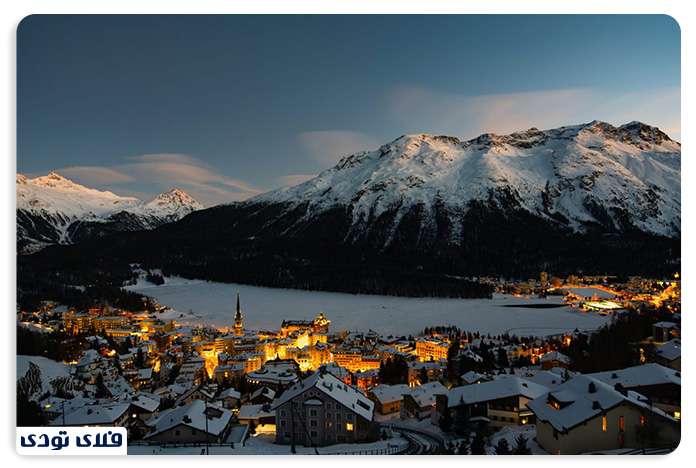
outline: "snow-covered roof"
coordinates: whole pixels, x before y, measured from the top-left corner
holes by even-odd
[[[268,411],[267,412],[268,406],[263,404],[254,404],[252,405],[242,405],[239,409],[238,415],[237,416],[239,420],[246,419],[257,419],[263,417],[274,416],[274,412]]]
[[[179,395],[181,395],[187,391],[187,387],[177,384],[173,384],[164,387],[160,387],[154,390],[153,394],[162,396],[167,395],[171,397],[176,397]]]
[[[338,363],[332,362],[330,363],[323,364],[319,367],[326,370],[327,372],[340,379],[347,377],[350,373],[346,368],[341,366]]]
[[[70,399],[65,399],[52,396],[50,396],[38,402],[43,411],[58,412],[62,412],[64,406],[66,414],[86,405],[93,403],[93,400],[89,398],[77,397]]]
[[[543,355],[540,359],[541,363],[542,362],[553,360],[558,360],[566,363],[570,363],[571,361],[569,357],[559,352],[555,351]]]
[[[116,379],[111,381],[105,381],[104,384],[108,391],[111,396],[117,397],[123,394],[130,394],[136,390],[130,385],[129,385],[123,377],[120,377]]]
[[[655,348],[655,353],[666,360],[671,361],[681,357],[681,339],[673,339]]]
[[[436,395],[442,395],[447,394],[448,389],[439,382],[435,381],[413,387],[407,394],[421,407],[434,404]]]
[[[373,394],[380,404],[386,404],[402,400],[404,394],[408,393],[411,390],[409,386],[405,384],[393,385],[388,385],[384,384],[376,387],[369,391],[369,393]]]
[[[467,384],[472,384],[481,379],[487,380],[491,379],[491,377],[474,371],[470,371],[460,376],[460,379],[466,383]]]
[[[264,366],[258,370],[247,373],[245,377],[249,380],[260,380],[272,381],[282,383],[288,383],[296,381],[298,379],[298,375],[288,370],[277,370],[273,368],[269,369]]]
[[[159,407],[160,401],[154,398],[152,398],[141,393],[137,393],[136,395],[123,395],[119,398],[119,402],[125,403],[129,403],[148,412],[152,412],[156,411]]]
[[[336,377],[327,372],[315,372],[314,374],[285,391],[278,400],[273,403],[270,410],[274,410],[291,399],[303,393],[311,388],[318,390],[369,421],[373,418],[374,403],[354,388],[347,385]]]
[[[675,384],[681,386],[681,372],[662,366],[656,363],[649,363],[641,365],[618,370],[587,374],[588,376],[612,386],[619,383],[625,388],[637,388],[643,386],[666,384]]]
[[[446,361],[445,360],[441,361],[431,361],[421,362],[415,361],[408,363],[408,370],[419,370],[423,369],[430,370],[437,370],[441,369],[446,366]]]
[[[84,350],[82,356],[77,362],[77,366],[85,366],[90,364],[101,360],[101,355],[97,351],[92,349]]]
[[[241,393],[237,391],[233,388],[229,388],[225,390],[219,395],[218,399],[231,398],[240,399],[241,397]]]
[[[548,388],[554,388],[560,386],[563,382],[562,376],[561,376],[554,372],[547,371],[541,370],[536,370],[538,371],[531,372],[526,375],[519,376],[522,378],[531,382],[544,386]]]
[[[176,403],[179,404],[191,395],[196,392],[198,392],[207,399],[211,400],[215,394],[203,386],[203,383],[199,383],[199,384],[191,388],[183,394],[178,398]]]
[[[139,369],[138,372],[138,378],[139,380],[143,380],[152,378],[153,373],[153,369],[151,368],[148,368],[144,369]]]
[[[605,412],[609,409],[623,403],[628,403],[652,412],[673,422],[677,422],[677,420],[649,404],[646,398],[635,392],[630,391],[625,395],[604,383],[587,375],[577,375],[556,390],[546,393],[527,403],[527,407],[535,414],[538,420],[550,423],[557,431],[566,431]],[[558,408],[551,405],[552,401],[557,403]]]
[[[207,425],[208,433],[215,436],[220,436],[229,423],[233,416],[233,412],[213,404],[207,404],[199,399],[190,404],[165,410],[144,422],[152,430],[143,438],[148,438],[170,429],[180,424],[202,431],[206,431],[206,407],[207,409],[208,418]]]
[[[74,426],[97,425],[113,425],[115,421],[124,415],[129,408],[129,404],[120,404],[108,406],[95,405],[83,406],[65,414],[65,421],[63,421],[63,413],[60,414],[48,425],[53,426],[60,426],[65,425]]]
[[[260,396],[265,396],[272,400],[273,399],[275,395],[275,391],[265,386],[263,386],[252,393],[251,398],[252,400]]]
[[[677,324],[672,322],[666,321],[662,321],[656,323],[651,326],[659,328],[665,328],[669,329],[674,328],[679,328]]]
[[[464,404],[470,404],[477,403],[515,396],[522,396],[532,399],[548,392],[549,388],[513,375],[502,375],[500,376],[495,376],[493,380],[460,387],[451,388],[448,393],[448,407],[454,407],[458,405],[463,401]]]

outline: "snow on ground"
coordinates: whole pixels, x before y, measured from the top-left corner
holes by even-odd
[[[237,290],[240,296],[244,327],[250,329],[279,329],[284,319],[315,319],[322,310],[331,322],[331,330],[374,330],[380,333],[404,335],[415,334],[426,326],[455,325],[464,330],[495,334],[507,332],[511,334],[543,336],[576,330],[593,330],[609,322],[612,318],[564,306],[561,296],[544,299],[519,297],[497,294],[491,299],[406,298],[400,297],[346,294],[260,287],[167,277],[164,285],[156,286],[141,278],[137,284],[125,288],[157,299],[159,303],[172,309],[161,314],[162,319],[175,319],[177,324],[208,325],[223,328],[232,328]],[[532,308],[536,304],[556,304],[561,307],[547,308]]]
[[[210,446],[210,455],[292,455],[290,445],[278,445],[274,444],[275,434],[261,434],[248,438],[244,445],[236,444],[234,449],[229,446]],[[405,444],[406,440],[398,437],[384,441],[380,440],[374,443],[364,444],[338,444],[326,447],[318,447],[317,451],[322,455],[361,451],[377,449],[385,449],[388,445]],[[199,447],[169,447],[128,445],[128,455],[199,455],[205,450],[205,446]],[[316,455],[313,448],[296,445],[297,455]]]
[[[58,377],[65,376],[69,376],[70,372],[70,365],[39,356],[35,356],[17,355],[17,368],[16,379],[18,380],[24,376],[28,371],[30,362],[36,364],[40,369],[43,386],[42,393],[51,390],[50,381]]]
[[[527,439],[527,447],[531,449],[532,455],[548,455],[549,453],[541,448],[535,440],[533,440],[536,436],[536,425],[526,425],[524,426],[509,426],[505,427],[491,437],[491,446],[487,446],[486,449],[487,454],[495,454],[495,446],[500,439],[506,439],[511,449],[513,449],[517,445],[515,439],[521,435],[524,435]]]

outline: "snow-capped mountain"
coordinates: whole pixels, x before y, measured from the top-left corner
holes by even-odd
[[[554,275],[640,275],[648,277],[669,277],[681,268],[681,146],[658,129],[635,121],[618,127],[597,121],[542,131],[534,128],[509,135],[486,134],[465,142],[451,136],[404,135],[374,151],[354,153],[309,181],[238,202],[196,211],[182,219],[156,229],[121,233],[103,241],[46,251],[42,261],[93,264],[139,264],[185,277],[276,287],[374,294],[417,296],[485,297],[478,283],[462,280],[477,277],[536,278],[542,270]],[[118,212],[124,222],[135,216],[133,207]],[[96,225],[82,222],[71,226]]]
[[[635,121],[617,128],[606,123],[595,121],[590,123],[542,131],[535,128],[508,135],[485,134],[464,143],[455,137],[418,134],[403,136],[374,151],[357,153],[343,158],[338,165],[295,187],[284,188],[249,199],[247,205],[283,205],[282,213],[266,221],[266,228],[282,225],[282,234],[291,235],[302,228],[304,223],[336,208],[347,208],[351,226],[344,234],[344,242],[353,242],[367,236],[389,245],[405,226],[401,221],[415,222],[419,238],[436,236],[457,245],[467,242],[467,234],[461,224],[474,203],[505,211],[520,210],[560,227],[566,227],[580,233],[595,229],[614,233],[633,228],[651,234],[671,237],[680,236],[681,189],[680,170],[681,145],[656,128]]]
[[[17,210],[17,248],[22,253],[32,252],[52,244],[67,244],[115,231],[151,229],[180,219],[192,212],[204,207],[179,189],[159,195],[151,201],[143,202],[136,198],[119,196],[107,191],[100,191],[82,186],[51,171],[49,175],[30,179],[18,173],[16,180]]]

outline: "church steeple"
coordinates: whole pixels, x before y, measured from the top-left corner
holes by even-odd
[[[237,302],[235,311],[234,324],[234,331],[236,335],[242,335],[242,316],[240,302],[239,291],[237,291]]]

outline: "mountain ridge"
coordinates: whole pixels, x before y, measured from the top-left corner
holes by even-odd
[[[146,269],[160,269],[165,275],[253,285],[366,294],[453,297],[484,297],[491,292],[471,279],[480,277],[535,278],[542,271],[561,277],[572,275],[671,276],[681,265],[681,146],[654,127],[636,122],[617,127],[597,121],[585,124],[543,131],[532,129],[504,136],[488,134],[463,142],[455,137],[419,134],[402,136],[374,151],[364,151],[347,156],[315,178],[242,201],[196,211],[180,220],[148,231],[114,233],[105,238],[91,238],[76,246],[52,246],[26,259],[30,264],[66,268],[79,264],[100,272],[108,265],[125,269],[136,262]]]
[[[54,172],[47,175],[30,179],[20,173],[16,175],[17,215],[17,248],[20,253],[29,253],[53,244],[68,244],[112,232],[127,230],[151,229],[167,223],[176,221],[192,212],[204,207],[178,188],[147,201],[142,201],[134,197],[121,197],[109,191],[101,191],[80,185]]]
[[[535,128],[506,135],[485,134],[464,142],[455,137],[423,134],[404,135],[374,151],[364,151],[342,158],[337,165],[294,187],[286,187],[254,197],[241,203],[248,205],[287,203],[289,212],[307,202],[306,213],[311,216],[339,205],[352,206],[353,236],[384,212],[396,207],[400,210],[391,226],[395,229],[405,210],[421,205],[432,214],[434,203],[444,203],[455,216],[461,216],[466,209],[463,202],[496,202],[511,195],[520,207],[551,222],[557,223],[564,219],[575,232],[583,232],[597,224],[610,231],[620,231],[628,214],[634,227],[649,233],[670,237],[679,233],[681,225],[680,208],[680,159],[681,145],[656,128],[635,121],[618,127],[598,121],[587,124],[542,131]],[[600,219],[593,211],[602,206],[608,214]]]

